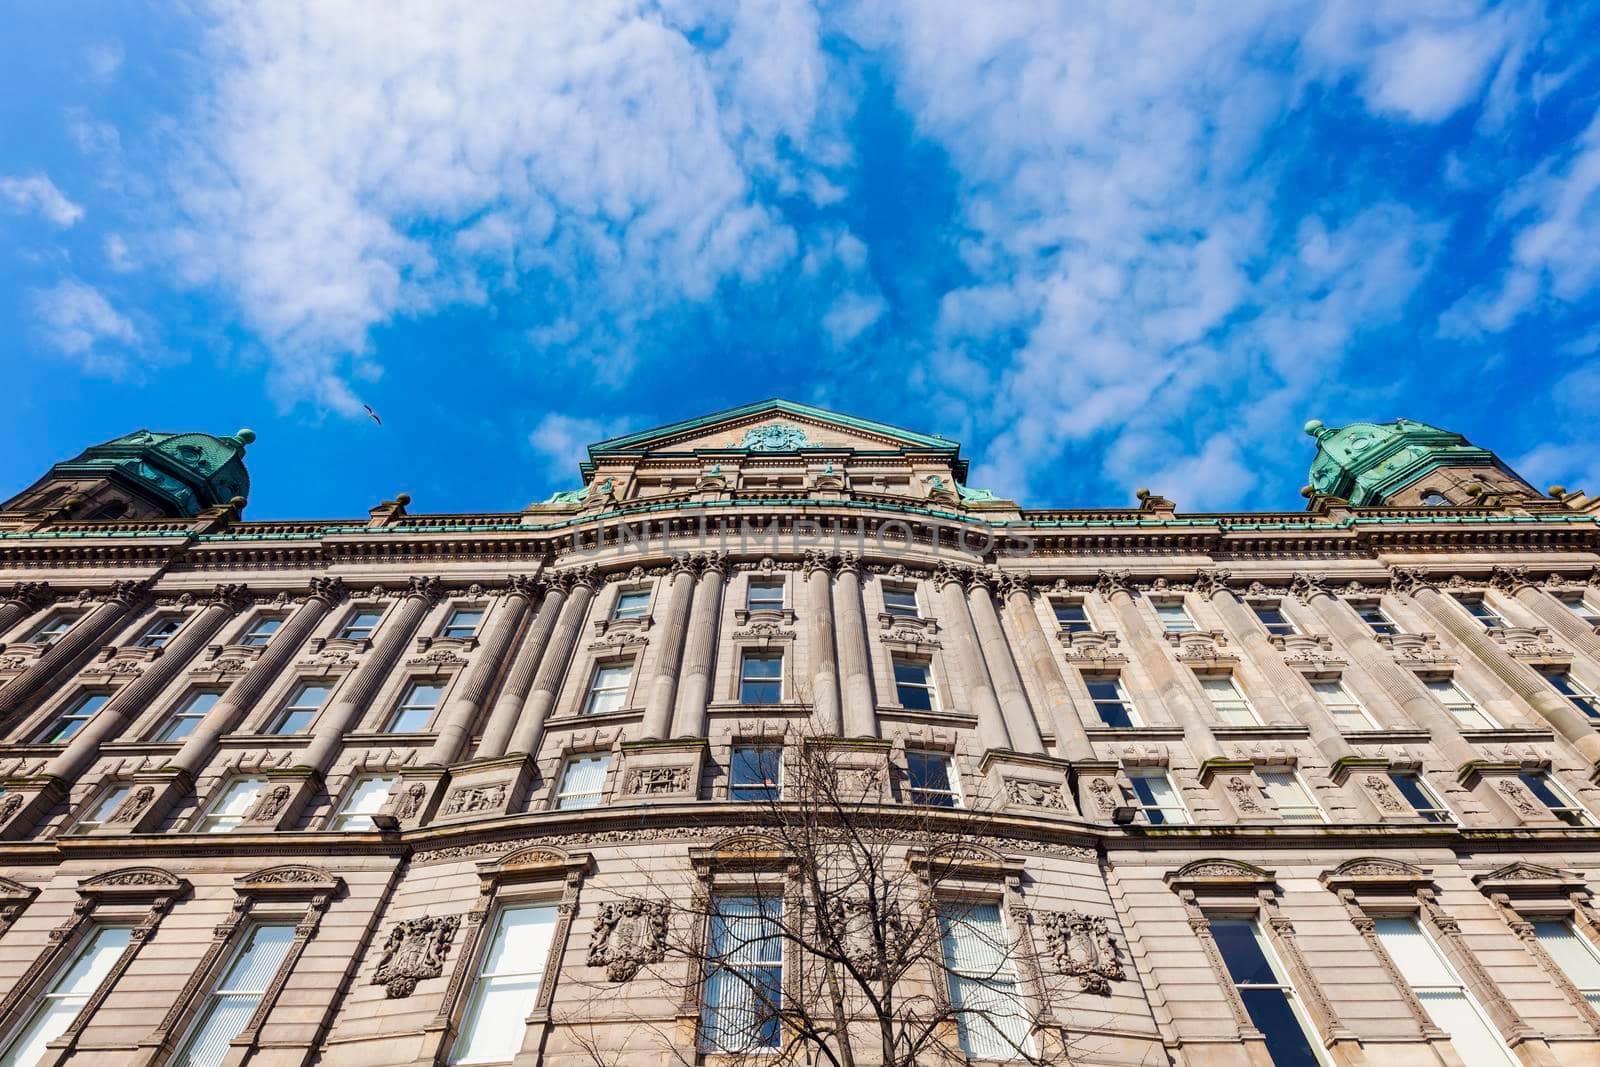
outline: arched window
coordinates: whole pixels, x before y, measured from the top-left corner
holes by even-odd
[[[1437,490],[1429,490],[1423,492],[1421,499],[1422,506],[1450,506],[1451,502],[1445,495]]]
[[[127,502],[120,500],[113,500],[101,506],[87,517],[92,520],[113,520],[122,518],[128,510]]]

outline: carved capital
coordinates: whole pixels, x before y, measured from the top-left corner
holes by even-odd
[[[1391,567],[1390,572],[1390,587],[1393,592],[1400,594],[1413,594],[1423,588],[1436,588],[1435,582],[1425,572],[1418,568]]]
[[[1297,571],[1291,578],[1289,588],[1292,595],[1301,602],[1309,604],[1316,596],[1334,596],[1328,585],[1328,576]]]
[[[332,606],[339,604],[349,596],[349,589],[340,577],[315,577],[310,580],[310,594],[312,598],[321,600]]]
[[[1491,571],[1489,582],[1491,587],[1509,596],[1514,596],[1520,589],[1534,584],[1530,581],[1526,566],[1495,566]]]
[[[833,567],[832,557],[825,551],[818,549],[806,549],[802,557],[802,570],[807,576],[818,571],[831,574]]]
[[[1020,595],[1025,599],[1031,599],[1032,593],[1032,585],[1025,576],[1012,572],[1001,572],[996,581],[996,590],[1004,598],[1009,599],[1016,595]]]
[[[1102,569],[1097,573],[1094,586],[1096,594],[1104,598],[1109,598],[1117,592],[1132,596],[1134,592],[1131,571],[1126,569]]]
[[[107,599],[112,602],[131,607],[141,603],[149,594],[153,583],[147,580],[143,581],[124,580],[113,583],[107,594]]]
[[[409,578],[403,593],[404,597],[421,599],[431,603],[437,601],[445,592],[442,580],[436,576],[414,576]]]
[[[16,582],[5,596],[4,600],[20,604],[31,611],[35,611],[51,603],[54,597],[47,582],[40,581]]]
[[[505,593],[532,599],[538,595],[540,588],[540,582],[528,575],[513,575],[506,580],[504,587]]]
[[[256,601],[247,584],[239,583],[219,583],[214,588],[212,594],[203,601],[205,604],[226,607],[230,613],[237,614],[249,607]]]
[[[1218,592],[1226,590],[1228,581],[1231,575],[1230,570],[1218,568],[1197,572],[1193,585],[1193,590],[1203,597],[1209,598]]]

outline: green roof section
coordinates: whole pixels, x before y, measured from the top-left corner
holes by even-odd
[[[134,489],[166,503],[175,516],[193,517],[206,508],[249,496],[250,480],[243,460],[247,446],[255,440],[254,432],[245,428],[225,437],[195,432],[165,432],[142,429],[89,448],[71,460],[56,464],[51,472],[69,476],[109,476],[130,484]]]
[[[1310,487],[1317,495],[1341,498],[1356,506],[1382,505],[1398,491],[1418,481],[1431,471],[1446,467],[1495,468],[1520,481],[1520,477],[1489,450],[1474,445],[1464,435],[1403,417],[1392,422],[1355,422],[1342,427],[1329,427],[1316,418],[1307,422],[1303,430],[1317,441],[1317,454],[1310,468]]]

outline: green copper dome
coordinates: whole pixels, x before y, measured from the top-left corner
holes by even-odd
[[[99,474],[116,476],[132,484],[140,491],[169,503],[175,514],[192,517],[205,508],[227,503],[235,497],[248,498],[250,481],[244,463],[245,448],[256,439],[253,431],[244,428],[232,435],[219,437],[203,433],[165,433],[142,429],[89,448],[73,459],[55,466],[52,470],[65,475]]]
[[[1304,431],[1318,441],[1318,451],[1310,469],[1310,487],[1316,494],[1340,498],[1356,505],[1383,504],[1396,493],[1433,471],[1442,467],[1496,468],[1517,477],[1488,450],[1471,444],[1463,435],[1413,420],[1399,419],[1388,423],[1356,422],[1336,429],[1314,419],[1305,424]]]

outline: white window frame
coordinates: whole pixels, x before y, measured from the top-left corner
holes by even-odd
[[[614,621],[628,621],[640,619],[648,615],[652,606],[652,590],[648,587],[630,587],[619,590],[609,618]],[[633,599],[643,597],[642,603],[635,606],[630,604]]]
[[[748,1053],[777,1052],[784,1044],[784,1028],[780,1018],[774,1043],[763,1043],[757,1038],[734,1047],[722,1042],[731,1027],[718,1026],[714,1021],[719,1013],[737,1006],[715,1001],[719,972],[734,972],[736,976],[727,983],[735,991],[748,991],[751,1005],[755,1002],[754,989],[760,987],[756,979],[745,977],[737,972],[777,971],[776,981],[771,984],[777,991],[780,1011],[784,997],[785,947],[782,929],[784,902],[780,897],[739,892],[717,893],[707,932],[707,968],[702,999],[701,1036],[702,1051],[709,1053]],[[750,938],[747,945],[733,947],[746,949],[752,958],[731,958],[716,947],[717,926],[725,903],[730,901],[751,902],[754,914],[734,916],[756,927],[750,933],[738,935]]]
[[[745,593],[745,608],[747,612],[782,612],[786,605],[787,584],[784,579],[764,576],[753,576],[747,579]],[[758,591],[769,594],[765,596],[756,596]]]
[[[371,640],[376,631],[382,624],[385,614],[384,609],[367,606],[357,606],[350,610],[336,632],[336,638],[346,640]],[[370,624],[358,624],[357,620],[366,615],[374,616]]]
[[[1199,627],[1183,600],[1153,600],[1152,605],[1163,632],[1176,634],[1197,632]]]
[[[1298,770],[1293,768],[1275,768],[1257,771],[1264,794],[1273,805],[1281,820],[1287,823],[1328,823],[1326,813]],[[1296,789],[1304,799],[1303,803],[1284,805],[1272,790],[1276,779],[1284,779]],[[1301,817],[1314,814],[1315,818]]]
[[[1147,804],[1134,789],[1135,806],[1144,813],[1146,823],[1152,825],[1189,825],[1193,821],[1181,793],[1167,768],[1157,767],[1135,767],[1123,769],[1131,783],[1138,781],[1161,781],[1169,791],[1174,801],[1175,805]],[[1164,817],[1161,823],[1152,822],[1149,817],[1150,811],[1156,811]]]
[[[589,685],[586,687],[582,715],[610,714],[626,709],[637,660],[627,659],[598,661],[591,672]],[[623,670],[621,682],[606,682],[609,672]],[[612,695],[618,700],[615,707],[601,707]]]
[[[89,834],[100,828],[130,794],[133,786],[125,781],[110,784],[98,791],[93,799],[83,810],[81,815],[73,822],[68,831],[69,836],[79,836]]]
[[[427,732],[434,723],[448,687],[448,679],[432,678],[411,678],[406,681],[400,697],[385,722],[383,733],[408,735]],[[399,729],[405,717],[417,712],[426,712],[426,718],[420,728],[413,729]],[[418,691],[424,688],[437,690],[432,704],[421,703],[417,698]]]
[[[965,807],[960,776],[952,754],[941,750],[912,748],[907,750],[907,797],[913,805],[928,807],[948,807],[959,810]],[[949,790],[944,790],[914,786],[910,773],[911,762],[914,757],[942,761],[945,767]],[[951,805],[931,804],[925,799],[918,799],[919,794],[926,796],[951,797]]]
[[[1263,602],[1253,602],[1249,605],[1259,624],[1272,636],[1286,636],[1298,634],[1300,629],[1283,610],[1280,602]],[[1276,613],[1281,622],[1277,623],[1270,623],[1262,617],[1262,611],[1270,611]]]
[[[1090,672],[1083,676],[1085,687],[1090,696],[1090,702],[1101,725],[1107,729],[1130,728],[1140,728],[1145,725],[1136,705],[1128,691],[1123,675],[1119,672]],[[1130,722],[1128,727],[1115,727],[1106,721],[1101,707],[1112,705],[1113,701],[1095,696],[1093,684],[1109,681],[1115,686],[1117,702]]]
[[[286,620],[283,616],[273,615],[267,615],[256,618],[240,637],[238,642],[241,646],[258,648],[266,647],[281,630]],[[263,632],[262,628],[270,624],[274,624],[270,630]]]
[[[1459,729],[1473,729],[1477,730],[1498,729],[1499,725],[1487,713],[1480,704],[1462,689],[1453,676],[1440,676],[1423,679],[1424,685],[1451,717]],[[1463,720],[1469,717],[1482,721],[1483,725],[1473,725]],[[1452,692],[1456,699],[1445,699]]]
[[[1353,730],[1376,730],[1381,728],[1358,698],[1345,684],[1342,677],[1308,679],[1314,692],[1341,732]],[[1355,723],[1341,722],[1341,716],[1355,719]],[[1326,687],[1331,687],[1335,692],[1329,693]]]
[[[1558,594],[1558,598],[1565,607],[1580,620],[1592,626],[1600,623],[1600,609],[1589,603],[1583,592]]]
[[[947,982],[947,991],[962,1050],[972,1059],[1003,1062],[1037,1055],[1028,1006],[1014,959],[1014,934],[1003,901],[958,899],[939,902],[940,951]],[[978,908],[994,908],[1001,944],[992,947],[999,958],[991,966],[964,967],[951,928],[958,924],[972,931],[970,937],[985,938],[961,912],[969,915]],[[980,992],[980,1004],[967,1005],[960,992],[966,982]],[[965,1017],[971,1011],[993,1036],[976,1034]],[[1022,1032],[1007,1034],[997,1022],[999,1018],[1014,1019],[1013,1028]]]
[[[1504,629],[1507,625],[1506,619],[1489,604],[1486,596],[1481,594],[1456,594],[1455,598],[1458,604],[1486,630]]]
[[[899,618],[914,619],[922,618],[916,586],[893,583],[884,583],[881,590],[886,614]],[[895,596],[909,598],[909,606],[903,603],[897,606],[894,600]]]
[[[1409,779],[1417,785],[1426,797],[1434,801],[1431,808],[1419,809],[1407,799],[1407,802],[1417,816],[1443,825],[1459,824],[1459,818],[1444,800],[1442,796],[1432,785],[1421,771],[1388,771],[1388,777],[1404,798],[1398,784],[1398,779]],[[1429,819],[1430,814],[1443,815],[1441,819]]]
[[[236,829],[270,783],[267,778],[245,775],[230,778],[222,784],[196,822],[193,833],[228,833]],[[237,803],[238,812],[224,814],[221,810],[238,789],[244,786],[252,786],[249,792],[241,794]]]
[[[1233,673],[1199,674],[1199,679],[1217,719],[1228,726],[1245,727],[1256,727],[1264,725]],[[1232,696],[1219,696],[1220,683],[1225,683]],[[1236,721],[1229,715],[1241,713],[1244,721]]]
[[[0,1055],[0,1063],[8,1067],[31,1067],[44,1057],[47,1045],[72,1027],[98,987],[103,983],[132,943],[133,925],[120,923],[93,924],[86,932],[77,948],[56,970],[47,992],[43,993],[25,1019],[9,1036]],[[84,963],[88,965],[70,988],[64,988]],[[59,1008],[71,1007],[71,1014],[54,1014]],[[102,948],[102,938],[110,942]]]
[[[51,614],[37,627],[29,633],[26,643],[38,645],[47,648],[54,644],[69,632],[83,618],[84,612],[59,611]]]
[[[1521,1062],[1506,1046],[1503,1035],[1426,928],[1416,915],[1375,916],[1377,938],[1403,980],[1422,1003],[1425,1013],[1429,1002],[1441,994],[1457,995],[1476,1016],[1484,1031],[1496,1041],[1499,1058],[1504,1067],[1518,1067]],[[1396,943],[1391,935],[1386,938],[1386,932],[1395,923],[1408,924],[1421,938],[1420,943],[1430,951],[1447,982],[1418,984],[1416,972],[1407,974],[1408,956],[1393,951]],[[1486,1067],[1488,1061],[1469,1054],[1484,1051],[1477,1047],[1463,1048],[1441,1021],[1428,1012],[1430,1021],[1450,1035],[1451,1045],[1469,1067]]]
[[[1571,673],[1570,668],[1548,667],[1539,667],[1538,672],[1561,697],[1573,705],[1577,711],[1591,721],[1600,721],[1600,696]],[[1564,684],[1558,683],[1557,679],[1561,679]]]
[[[1558,915],[1530,918],[1536,941],[1549,958],[1578,991],[1581,997],[1594,1008],[1600,1009],[1600,951],[1568,916]],[[1561,938],[1552,936],[1551,926],[1561,926]],[[1577,972],[1588,969],[1588,978]]]
[[[165,613],[157,616],[148,623],[132,643],[134,647],[150,649],[164,649],[182,629],[187,619],[183,614]]]
[[[328,830],[342,832],[356,832],[376,829],[372,816],[379,812],[387,801],[399,779],[396,775],[376,774],[364,774],[355,777],[345,791],[338,808],[328,823]],[[370,794],[365,792],[364,787],[379,782],[386,783],[383,792],[373,804]],[[357,805],[364,805],[372,810],[360,810]]]
[[[113,694],[100,691],[80,692],[66,705],[54,713],[35,737],[35,744],[64,745],[70,743],[110,701]],[[69,723],[77,723],[66,736],[54,737]],[[100,697],[93,709],[85,712],[84,707]]]
[[[1286,967],[1256,916],[1237,916],[1211,920],[1213,923],[1231,921],[1247,924],[1263,957],[1276,980],[1274,984],[1258,983],[1240,983],[1234,979],[1223,956],[1224,975],[1243,1002],[1243,991],[1249,989],[1276,989],[1283,995],[1292,1015],[1299,1024],[1308,1046],[1322,1067],[1332,1067],[1323,1044],[1323,1040],[1290,977]]]
[[[1086,603],[1080,598],[1056,597],[1050,599],[1051,613],[1059,631],[1064,633],[1087,632],[1095,632],[1093,621],[1089,615]],[[1063,608],[1074,609],[1083,616],[1081,620],[1063,620],[1060,613]]]
[[[555,901],[527,900],[506,903],[497,910],[492,923],[485,925],[488,932],[480,958],[475,962],[472,982],[458,1030],[447,1061],[451,1064],[473,1064],[506,1063],[517,1053],[526,1037],[525,1019],[537,1003],[553,968],[551,958],[556,936],[560,931],[559,906]],[[523,961],[523,969],[491,969],[496,942],[500,939],[507,917],[515,913],[536,911],[548,912],[548,922],[544,924],[547,936],[543,958]],[[471,1055],[484,1001],[496,989],[509,988],[520,991],[531,985],[532,989],[526,989],[525,1006],[514,1017],[506,1020],[507,1027],[517,1028],[510,1056],[501,1055],[498,1050],[485,1050],[489,1055]]]
[[[1595,819],[1588,809],[1548,771],[1525,771],[1517,776],[1523,785],[1553,817],[1574,826],[1595,826]],[[1551,806],[1538,795],[1529,783],[1529,779],[1538,779],[1557,799],[1566,802],[1561,806]]]
[[[782,705],[786,694],[785,675],[785,651],[780,648],[747,648],[740,650],[737,699],[739,703],[757,707]],[[745,696],[746,684],[771,685],[775,680],[778,687],[777,699],[769,701],[746,701]],[[747,672],[748,664],[753,661],[775,661],[779,664],[776,676],[764,675],[750,676]]]
[[[610,753],[592,753],[571,754],[564,763],[558,783],[554,807],[558,810],[582,810],[602,806],[604,799],[606,778],[610,770]],[[580,768],[591,767],[598,763],[598,784],[594,790],[577,790],[572,787],[573,772]]]
[[[480,605],[455,605],[450,608],[439,631],[439,636],[444,639],[467,640],[477,638],[487,615],[487,608]],[[456,621],[463,615],[476,615],[476,620],[469,626]]]
[[[784,748],[783,744],[761,743],[736,743],[731,747],[728,774],[729,800],[736,803],[758,803],[782,800],[784,781]],[[741,782],[736,779],[736,770],[739,764],[738,755],[740,751],[752,751],[776,754],[776,778],[769,787],[765,780],[759,782]],[[752,790],[766,792],[770,789],[773,796],[742,798],[734,795],[737,790]]]
[[[1375,636],[1392,636],[1403,632],[1398,623],[1387,613],[1378,600],[1362,600],[1348,602],[1361,620]],[[1375,615],[1376,619],[1368,616]]]
[[[895,653],[891,655],[891,671],[894,681],[896,701],[899,706],[914,710],[940,711],[939,695],[931,660],[911,654]],[[927,695],[929,708],[923,709],[905,703],[900,692],[902,687],[924,691]],[[897,670],[901,664],[920,668],[924,673],[925,680],[921,682],[901,681]]]
[[[334,690],[334,682],[326,679],[298,679],[290,695],[274,714],[267,731],[271,736],[301,736],[309,731],[325,708]],[[292,716],[305,712],[311,713],[303,728],[291,731],[284,730]],[[307,691],[314,688],[326,690],[322,702],[314,705],[299,703],[305,698]]]
[[[225,967],[217,973],[178,1047],[178,1052],[171,1062],[186,1067],[210,1067],[221,1064],[226,1057],[226,1046],[247,1025],[250,1014],[246,1012],[239,1028],[224,1041],[212,1038],[224,1046],[223,1057],[214,1060],[197,1058],[194,1044],[205,1032],[205,1028],[213,1012],[220,1010],[223,1004],[238,1001],[248,1002],[255,1009],[270,989],[273,981],[292,950],[295,922],[278,919],[262,919],[245,927]],[[229,986],[233,971],[245,958],[259,932],[268,929],[287,931],[289,937],[282,941],[282,948],[276,964],[270,968],[251,968],[262,971],[263,982],[259,988],[252,986]]]
[[[201,688],[191,691],[163,717],[153,740],[166,743],[180,742],[186,739],[223,697],[225,690]],[[205,696],[211,696],[215,698],[207,709],[194,711],[195,703]],[[184,723],[192,723],[187,732],[175,737],[167,736]]]

